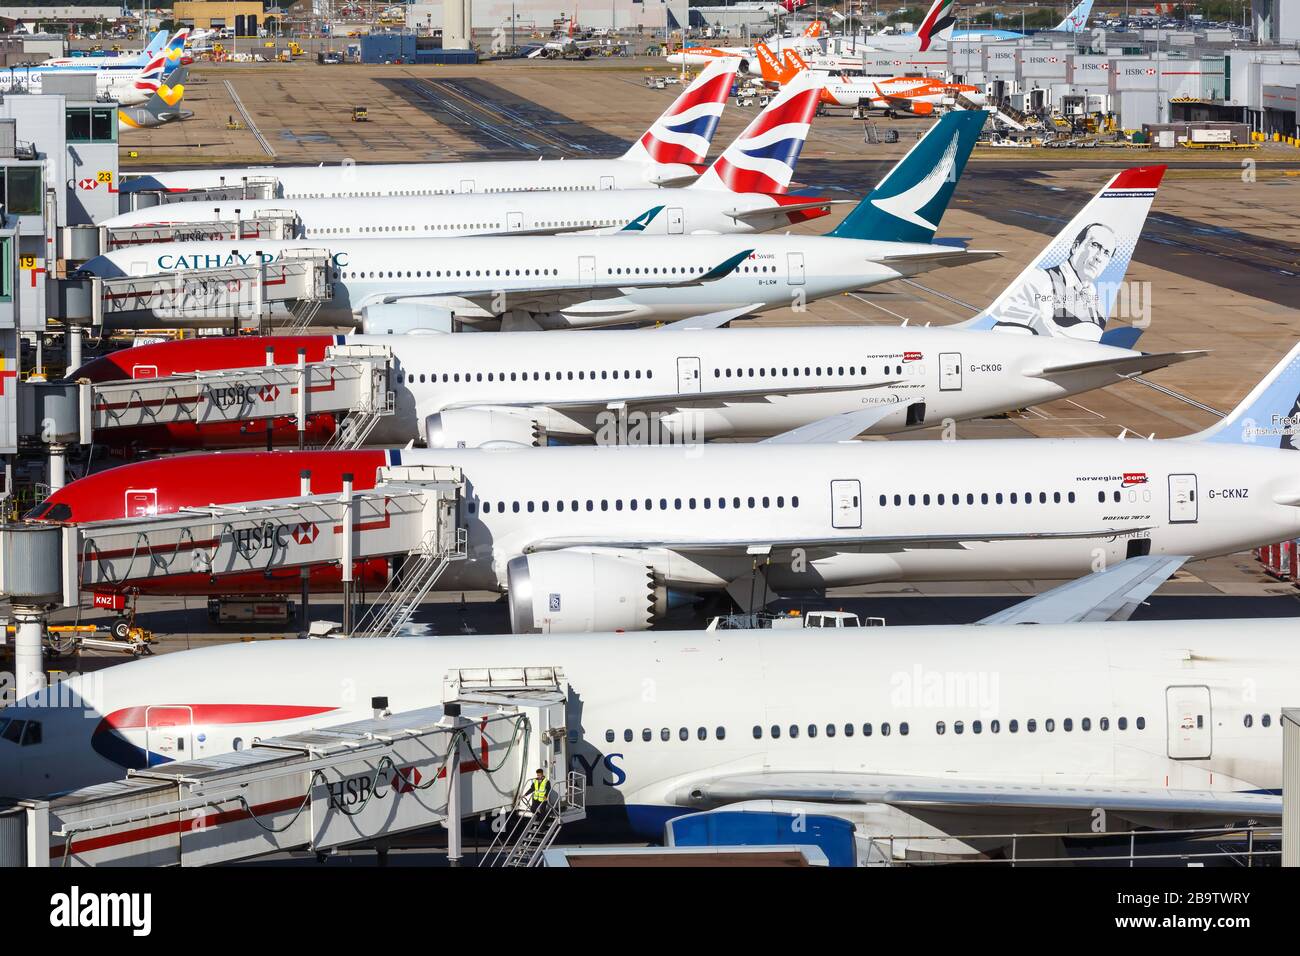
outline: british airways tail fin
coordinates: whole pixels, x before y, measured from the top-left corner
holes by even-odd
[[[623,155],[623,159],[653,163],[699,165],[705,161],[740,62],[740,58],[726,57],[709,64],[629,150]]]
[[[1060,23],[1054,28],[1054,32],[1080,32],[1085,31],[1093,4],[1093,0],[1083,0],[1075,8],[1070,11]]]
[[[769,104],[687,190],[724,190],[739,193],[784,193],[790,185],[798,158],[807,138],[820,96],[821,82],[812,73],[804,72],[785,85]]]
[[[1126,272],[1166,166],[1133,167],[1114,176],[999,296],[986,310],[962,325],[967,328],[1073,338],[1130,349],[1142,331],[1130,325],[1106,331],[1106,325],[1124,286]]]
[[[1300,450],[1300,344],[1296,344],[1228,416],[1203,431],[1187,436],[1181,440],[1250,445],[1295,450]]]
[[[954,110],[941,118],[829,235],[838,237],[903,242],[930,243],[933,237],[988,114],[980,110]]]

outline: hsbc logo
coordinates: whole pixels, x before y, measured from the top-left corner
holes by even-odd
[[[87,191],[96,189],[99,184],[97,180],[92,178],[85,178],[80,180],[79,180],[77,185],[79,189]]]
[[[319,528],[314,522],[303,522],[295,526],[291,534],[295,542],[299,545],[307,545],[313,543],[316,539],[319,533]]]
[[[279,386],[273,385],[263,385],[259,392],[259,396],[263,402],[271,403],[277,400],[280,394]]]

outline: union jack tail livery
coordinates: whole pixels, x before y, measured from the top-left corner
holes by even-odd
[[[728,57],[709,64],[701,73],[631,148],[624,154],[623,159],[646,161],[662,164],[679,164],[698,165],[705,161],[740,62],[738,58]]]
[[[162,55],[151,60],[137,75],[133,85],[135,89],[156,92],[161,84],[164,74],[167,61],[166,56]]]
[[[954,14],[955,0],[935,0],[917,31],[920,52],[927,52],[936,40],[946,40],[954,28],[956,21]]]
[[[784,193],[789,187],[799,155],[806,140],[818,104],[821,83],[810,73],[802,73],[787,85],[690,188],[724,190],[740,193]]]

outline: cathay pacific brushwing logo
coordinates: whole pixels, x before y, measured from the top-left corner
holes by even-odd
[[[929,174],[910,188],[893,196],[871,199],[872,205],[902,220],[932,231],[937,230],[937,224],[929,222],[919,215],[920,211],[933,201],[944,186],[955,181],[956,156],[959,137],[954,134],[940,161]]]
[[[655,218],[663,209],[664,206],[658,206],[652,208],[629,222],[623,227],[622,231],[644,231]]]

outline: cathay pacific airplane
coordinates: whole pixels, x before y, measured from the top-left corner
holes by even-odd
[[[883,434],[999,413],[1071,395],[1202,354],[1197,352],[1143,354],[1131,350],[1135,328],[1053,323],[1036,335],[988,335],[988,330],[1023,333],[1026,329],[997,321],[1013,303],[1037,303],[1047,277],[1084,253],[1071,250],[1080,231],[1102,235],[1113,250],[1100,272],[1090,266],[1102,321],[1111,315],[1162,168],[1121,172],[1098,193],[981,316],[966,327],[834,327],[699,329],[687,335],[653,331],[521,332],[504,338],[472,335],[308,336],[247,336],[166,341],[113,352],[74,371],[69,378],[104,382],[258,366],[295,364],[300,348],[309,362],[322,362],[336,345],[381,345],[393,351],[396,412],[380,422],[367,438],[374,445],[402,445],[414,440],[437,447],[474,447],[502,441],[527,445],[579,441],[675,442],[738,437],[761,438],[868,407],[892,410],[864,428],[868,434]],[[139,448],[245,447],[266,442],[297,443],[296,421],[259,418],[253,403],[237,421],[165,423],[101,432],[96,442]],[[332,413],[312,414],[305,430],[313,441],[326,441],[341,424]],[[846,416],[841,437],[854,437],[858,420]],[[624,365],[635,355],[636,375]]]
[[[733,82],[736,61],[720,61],[702,72],[636,142],[619,158],[513,161],[297,166],[180,170],[143,173],[127,181],[125,189],[163,189],[176,191],[237,185],[250,178],[273,178],[278,181],[277,198],[402,197],[529,190],[594,191],[688,184],[700,174]]]
[[[819,79],[811,78],[784,90],[692,185],[670,192],[655,188],[608,190],[582,198],[563,191],[527,191],[436,196],[413,203],[409,197],[278,199],[265,208],[297,213],[300,238],[451,237],[477,235],[542,235],[579,232],[610,233],[625,229],[642,235],[707,234],[764,232],[826,215],[836,199],[786,194],[817,108]],[[236,222],[256,217],[260,207],[245,200],[213,203],[191,202],[166,203],[123,213],[100,224],[115,231],[120,244],[129,244],[132,227],[185,223]]]
[[[876,582],[1074,577],[1100,564],[1148,554],[1208,557],[1257,547],[1294,535],[1300,527],[1300,473],[1295,456],[1300,389],[1300,349],[1298,344],[1229,416],[1203,432],[1173,440],[1076,439],[834,442],[845,419],[858,431],[894,409],[863,409],[750,444],[448,449],[386,451],[214,453],[127,464],[74,481],[32,510],[33,519],[84,522],[298,496],[302,470],[310,470],[313,493],[336,493],[349,473],[359,489],[372,488],[385,465],[440,465],[460,468],[464,484],[459,520],[468,537],[468,559],[451,565],[438,587],[505,593],[514,631],[644,630],[666,611],[677,592],[728,591],[738,602],[764,605],[779,595]],[[296,589],[298,576],[267,571],[237,576],[190,574],[115,582],[170,593],[229,593],[232,588]],[[820,371],[835,374],[853,357],[827,356]],[[619,365],[643,375],[633,355]]]
[[[945,116],[827,236],[788,235],[774,236],[483,236],[471,241],[437,238],[333,239],[178,243],[123,248],[93,259],[82,268],[101,277],[201,272],[216,267],[272,261],[302,249],[324,250],[332,257],[333,295],[316,314],[321,323],[360,324],[364,332],[451,331],[459,325],[514,331],[643,324],[687,319],[690,327],[715,327],[740,316],[801,303],[940,268],[977,262],[997,254],[933,242],[935,231],[985,120],[981,111],[958,111]],[[183,320],[171,315],[119,313],[111,319],[123,327],[173,326]],[[746,165],[732,171],[742,187],[757,170]]]
[[[76,676],[0,711],[0,795],[31,797],[120,780],[131,770],[220,756],[289,734],[371,718],[371,698],[384,696],[394,714],[438,704],[440,683],[465,668],[562,668],[568,732],[549,775],[560,780],[567,769],[585,777],[588,824],[608,837],[663,841],[665,822],[681,814],[720,808],[841,817],[854,823],[861,862],[873,837],[901,858],[920,853],[966,859],[1001,846],[995,834],[1151,827],[1229,826],[1246,820],[1275,821],[1281,814],[1282,750],[1281,708],[1300,696],[1300,658],[1292,620],[1038,623],[1012,609],[998,624],[876,628],[867,636],[836,630],[745,630],[594,634],[252,642],[177,652]],[[1051,594],[1087,615],[1095,601],[1073,591],[1102,584],[1110,597],[1151,572],[1151,563],[1138,558]],[[56,852],[91,853],[95,843],[75,836]],[[296,809],[267,809],[260,823],[275,827]],[[118,846],[151,833],[141,824],[116,834]]]

